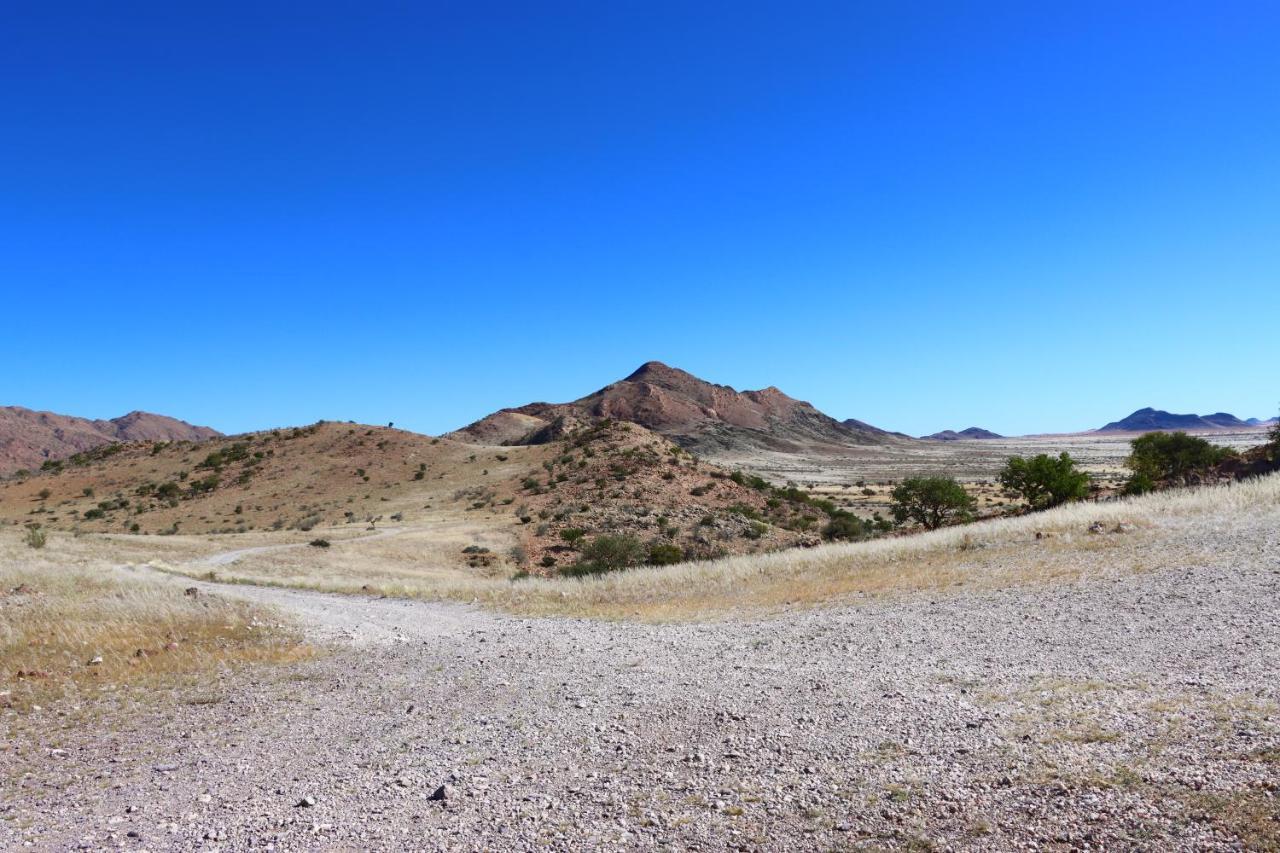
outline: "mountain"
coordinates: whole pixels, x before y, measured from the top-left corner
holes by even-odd
[[[982,440],[1003,438],[1003,436],[985,429],[974,426],[960,431],[947,430],[921,437],[926,440],[953,441],[971,439]]]
[[[743,391],[705,381],[685,371],[651,360],[625,378],[577,400],[561,404],[539,403],[498,411],[449,435],[453,438],[474,443],[509,445],[539,443],[556,437],[569,429],[607,419],[636,423],[690,449],[713,456],[719,451],[764,450],[795,452],[902,441],[906,438],[855,420],[841,422],[773,387]]]
[[[1246,425],[1251,426],[1267,426],[1275,424],[1277,422],[1277,418],[1264,419],[1254,418],[1248,418],[1245,422]]]
[[[1150,408],[1142,408],[1123,419],[1103,426],[1099,431],[1150,431],[1173,430],[1202,430],[1244,428],[1250,424],[1228,413],[1220,412],[1208,415],[1184,414],[1176,414]]]
[[[0,475],[12,473],[19,470],[39,468],[45,461],[62,459],[103,445],[120,442],[151,441],[198,441],[222,435],[211,428],[193,425],[171,417],[138,411],[108,420],[93,420],[12,406],[0,407]]]

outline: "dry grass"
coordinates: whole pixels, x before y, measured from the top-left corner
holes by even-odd
[[[1210,565],[1220,558],[1201,534],[1251,513],[1277,514],[1280,509],[1280,477],[1272,476],[1251,482],[1167,493],[1099,504],[1077,504],[1033,515],[984,522],[919,535],[629,571],[589,578],[504,580],[422,567],[421,573],[407,573],[377,555],[381,543],[371,543],[367,554],[354,542],[339,555],[326,555],[324,576],[318,577],[296,562],[284,567],[254,557],[217,571],[220,580],[346,592],[371,591],[394,596],[473,601],[524,614],[672,620],[714,617],[737,610],[816,604],[858,595],[881,595],[958,586],[988,588],[1026,583],[1071,580],[1089,575],[1150,570],[1175,560]],[[1096,520],[1110,530],[1123,521],[1133,526],[1129,533],[1090,534],[1085,531]],[[194,566],[162,565],[166,570],[194,575],[204,573]]]
[[[120,579],[108,568],[73,567],[41,559],[0,564],[0,705],[22,712],[62,697],[85,701],[126,687],[155,688],[176,684],[178,679],[240,664],[289,662],[309,656],[312,650],[269,614],[218,597],[188,597],[176,586]]]

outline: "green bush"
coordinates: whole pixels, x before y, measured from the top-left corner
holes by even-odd
[[[822,532],[823,538],[829,540],[850,540],[855,541],[867,538],[875,532],[875,526],[873,522],[865,521],[850,513],[844,512],[838,512],[824,528]]]
[[[1234,451],[1214,445],[1202,438],[1181,431],[1148,433],[1131,441],[1131,453],[1125,464],[1133,473],[1131,481],[1141,484],[1189,484],[1193,478],[1234,455]]]
[[[322,538],[318,538],[310,541],[308,544],[313,547],[322,548],[329,548],[331,543],[327,540]]]
[[[215,474],[204,478],[191,481],[189,485],[190,493],[195,494],[207,493],[216,489],[220,482],[219,476]]]
[[[580,528],[566,528],[560,531],[560,538],[571,545],[575,544],[585,536],[586,531]]]
[[[892,492],[893,503],[891,509],[895,520],[899,525],[911,520],[931,530],[936,529],[951,521],[963,520],[970,517],[974,506],[974,500],[955,479],[944,477],[917,478],[904,479]]]
[[[645,547],[637,538],[624,534],[604,534],[597,536],[581,549],[583,558],[576,564],[563,570],[565,574],[578,575],[598,573],[618,570],[641,564],[648,553]]]
[[[1006,492],[1018,495],[1033,509],[1044,509],[1087,497],[1089,487],[1089,475],[1076,469],[1076,462],[1064,451],[1056,458],[1043,454],[1028,458],[1014,456],[1009,458],[1004,468],[998,475],[999,481]]]
[[[661,542],[655,542],[650,545],[646,562],[651,565],[669,565],[681,562],[684,558],[682,549],[674,544]]]
[[[37,526],[31,526],[26,529],[24,541],[30,548],[37,549],[43,548],[47,542],[47,533]]]

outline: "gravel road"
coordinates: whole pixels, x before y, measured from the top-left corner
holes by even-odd
[[[297,614],[333,653],[303,665],[226,674],[175,701],[58,726],[9,753],[41,759],[16,801],[0,805],[0,848],[171,850],[416,850],[1261,849],[1280,843],[1280,607],[1280,538],[1273,513],[1213,533],[1221,561],[1201,566],[1158,555],[1155,571],[1057,585],[909,596],[774,616],[689,625],[650,625],[498,616],[461,606],[203,584],[210,594],[244,596]]]

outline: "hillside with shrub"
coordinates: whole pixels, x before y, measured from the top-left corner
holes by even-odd
[[[827,539],[860,539],[880,531],[873,521],[855,517],[830,501],[712,464],[637,424],[605,420],[571,429],[544,444],[509,447],[480,447],[389,428],[331,422],[194,442],[111,443],[0,481],[0,522],[35,529],[146,536],[328,531],[322,539],[400,527],[475,531],[477,540],[509,542],[500,549],[478,544],[457,551],[450,562],[475,569],[546,574],[678,562],[812,545]]]

